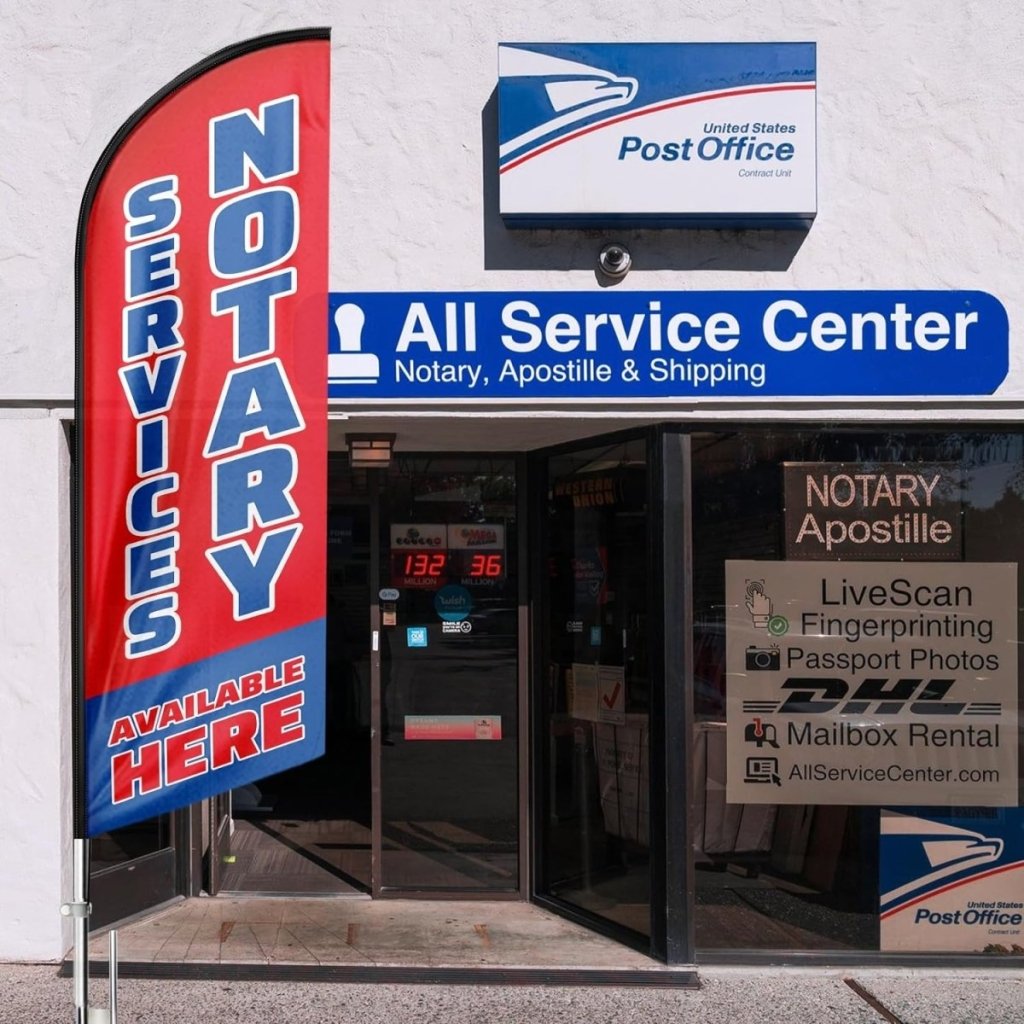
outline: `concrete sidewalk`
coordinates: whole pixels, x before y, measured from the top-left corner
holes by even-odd
[[[440,1022],[447,1024],[633,1024],[755,1024],[827,1024],[831,1022],[928,1024],[1019,1024],[1024,1020],[1024,977],[1005,971],[931,971],[702,968],[700,990],[505,986],[288,983],[204,981],[123,980],[120,987],[120,1024],[230,1024],[234,1022],[381,1024]],[[73,1021],[70,980],[58,978],[56,966],[0,965],[0,1023],[12,1024],[68,1024]],[[106,982],[92,981],[93,1006],[107,1006]],[[877,1002],[874,1006],[846,982],[850,978]]]

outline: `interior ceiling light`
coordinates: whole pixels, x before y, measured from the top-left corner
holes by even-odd
[[[359,434],[347,433],[346,438],[351,468],[388,468],[391,461],[393,446],[396,434]]]

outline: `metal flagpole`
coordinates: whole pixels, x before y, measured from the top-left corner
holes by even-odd
[[[73,1000],[75,1013],[74,1024],[117,1024],[117,988],[118,980],[117,957],[117,930],[112,928],[108,937],[109,1008],[90,1008],[88,1004],[89,960],[88,948],[89,934],[89,920],[92,909],[89,897],[90,846],[88,838],[74,838],[73,843],[74,869],[72,902],[61,905],[61,915],[72,918],[74,933],[73,960]]]
[[[110,933],[110,1010],[89,1009],[89,836],[168,812],[322,755],[326,615],[323,590],[304,585],[325,572],[326,431],[306,428],[326,419],[327,346],[307,343],[326,327],[329,149],[330,29],[308,28],[274,33],[228,46],[201,60],[155,93],[114,134],[91,173],[80,207],[76,246],[75,307],[75,437],[73,467],[73,898],[61,908],[74,927],[73,980],[76,1024],[113,1024],[117,1010],[117,939]],[[199,480],[209,476],[205,420],[189,411],[235,394],[237,363],[278,346],[263,388],[286,388],[288,432],[299,431],[289,450],[297,477],[293,493],[303,520],[260,536],[259,544],[273,535],[281,587],[274,599],[277,578],[242,611],[226,590],[240,593],[222,566],[183,587],[180,610],[175,558],[159,554],[168,543],[188,558],[208,549],[208,533],[187,502],[206,503]],[[216,772],[181,746],[175,764],[190,781],[172,790],[159,767],[155,787],[139,778],[153,769],[137,734],[108,742],[115,717],[156,702],[163,706],[206,686],[212,667],[266,665],[286,649],[295,689],[283,698],[259,692],[259,707],[280,717],[279,742],[261,747],[260,757]],[[221,292],[221,277],[273,267],[288,258],[273,295],[296,294],[293,304],[264,323],[238,312],[236,345],[222,345],[223,324],[200,296]],[[250,179],[250,166],[261,181],[295,177],[295,187],[275,192],[287,205],[265,212],[274,224],[259,252],[242,253],[223,213],[241,188],[246,201],[262,201]],[[189,357],[195,394],[172,404],[185,354],[182,295],[189,306]],[[172,255],[196,242],[205,252],[217,224],[218,247],[179,270]],[[205,74],[234,62],[231,101],[223,99],[223,78]],[[218,445],[231,450],[229,417],[217,413]],[[265,429],[268,440],[285,426],[267,422],[238,432],[237,441]],[[161,505],[159,494],[179,491],[174,507]],[[136,561],[137,544],[160,545]],[[191,217],[181,217],[182,204],[194,201]],[[231,549],[237,556],[250,542],[239,539]],[[167,651],[158,663],[135,660]],[[214,212],[199,196],[219,203]],[[187,736],[177,729],[165,742]],[[302,205],[302,245],[297,230]],[[248,288],[256,278],[230,286]]]
[[[61,914],[72,918],[74,934],[73,965],[73,997],[75,1012],[75,1024],[88,1024],[88,928],[91,906],[88,901],[89,856],[89,839],[75,838],[73,842],[73,893],[72,902],[61,905]]]
[[[74,1024],[116,1024],[117,950],[116,930],[110,932],[108,973],[110,1009],[89,1009],[89,922],[92,910],[89,894],[90,870],[90,841],[86,827],[85,734],[82,652],[83,648],[82,615],[82,533],[81,498],[83,455],[83,417],[76,384],[76,427],[74,439],[72,502],[72,569],[73,585],[72,674],[72,729],[73,885],[72,900],[61,905],[60,914],[73,920],[73,958],[72,963]],[[81,303],[80,284],[76,284],[76,307]],[[79,371],[80,353],[76,353],[76,376]],[[75,259],[78,263],[81,252],[81,237]],[[80,320],[80,311],[76,309],[76,320]]]
[[[89,924],[92,908],[89,897],[90,863],[90,841],[87,836],[85,780],[83,761],[85,748],[83,700],[81,690],[82,671],[80,662],[82,642],[81,633],[80,554],[81,550],[79,490],[81,467],[81,428],[76,431],[76,454],[73,472],[75,477],[72,502],[73,532],[74,619],[73,640],[73,671],[74,675],[72,709],[72,777],[74,834],[72,851],[73,869],[73,886],[72,901],[61,905],[60,914],[73,920],[73,984],[74,1024],[116,1024],[117,950],[116,930],[110,931],[108,968],[110,1009],[90,1009],[88,1000],[89,976]]]

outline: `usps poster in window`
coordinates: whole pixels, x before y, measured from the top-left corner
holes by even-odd
[[[938,809],[916,809],[882,811],[880,837],[880,948],[885,951],[931,951],[1024,954],[1024,811],[1020,808],[959,808],[947,813]]]

